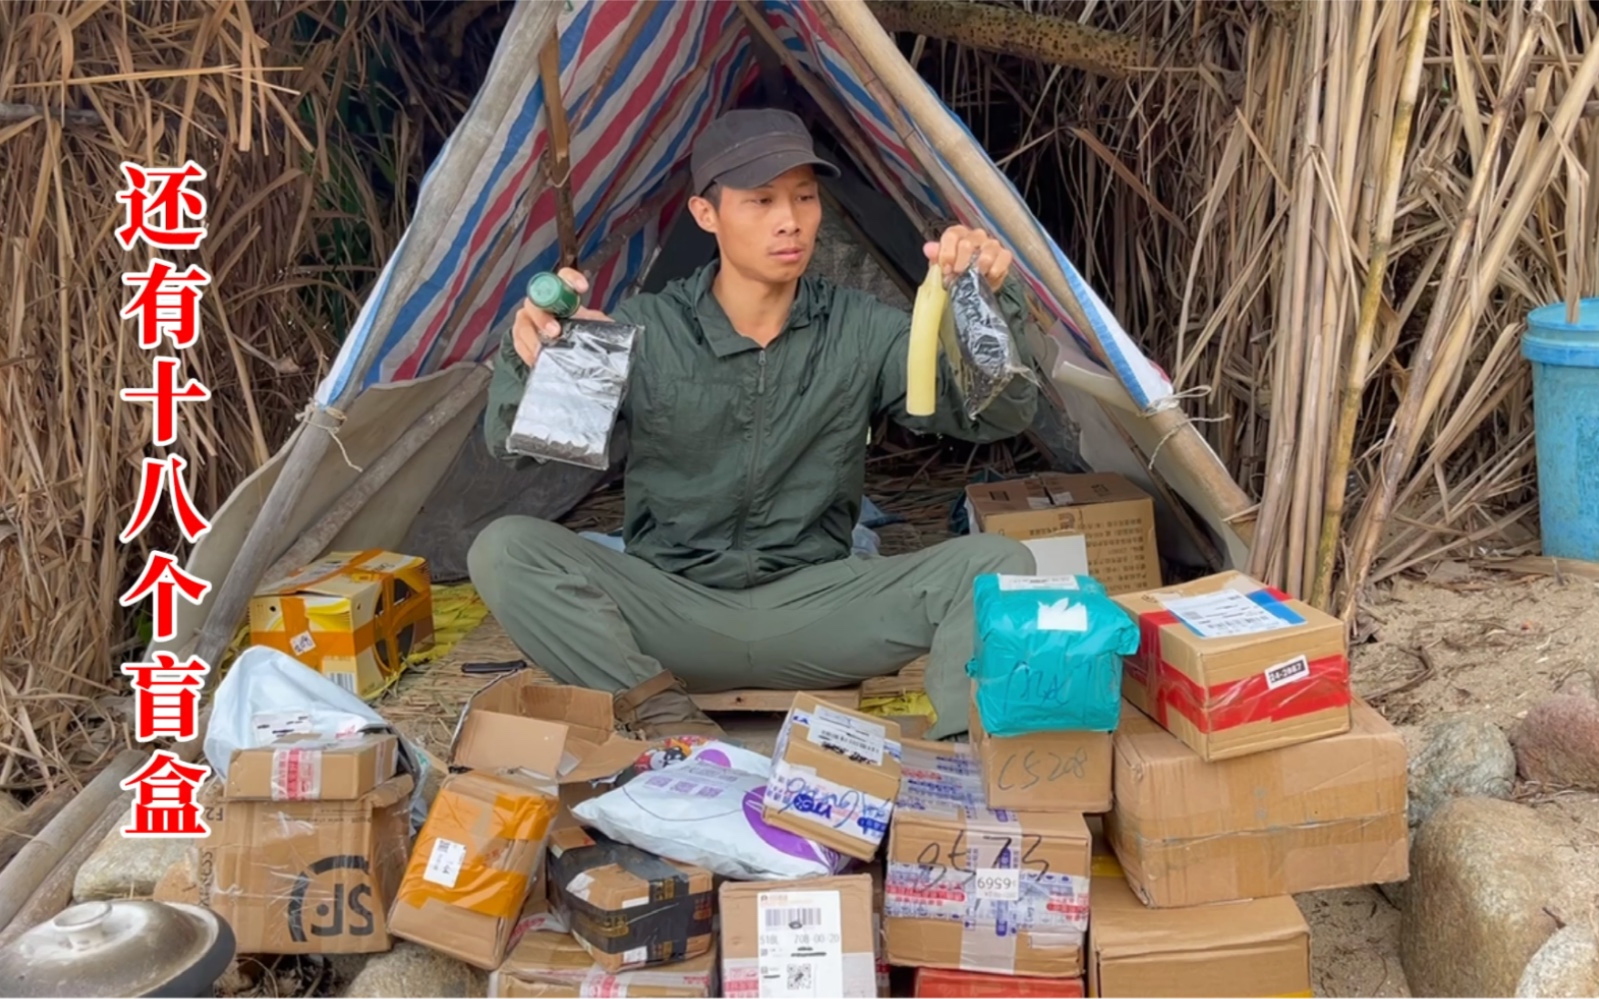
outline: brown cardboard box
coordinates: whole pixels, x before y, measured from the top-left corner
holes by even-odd
[[[411,776],[400,774],[358,800],[285,802],[225,800],[221,782],[206,782],[198,796],[213,834],[198,842],[193,900],[229,921],[241,954],[375,953],[392,947],[388,910],[400,884],[410,844],[409,799],[414,786]]]
[[[1075,977],[1083,974],[1083,939],[1087,927],[1091,837],[1081,813],[993,811],[983,805],[984,789],[969,745],[906,742],[903,758],[906,776],[890,833],[884,907],[889,963],[1047,977]]]
[[[1181,585],[1114,598],[1140,623],[1141,646],[1137,655],[1125,659],[1123,696],[1211,762],[1310,741],[1349,730],[1349,670],[1344,624],[1339,620],[1237,572],[1225,572]]]
[[[495,772],[520,769],[555,780],[560,786],[560,800],[568,807],[609,789],[610,781],[648,750],[648,742],[630,739],[615,732],[613,697],[605,692],[542,682],[535,673],[525,670],[503,676],[487,685],[470,699],[456,728],[448,765]]]
[[[724,882],[719,889],[722,951],[722,995],[731,999],[753,999],[763,994],[785,991],[832,997],[873,997],[878,996],[872,902],[872,878],[868,873],[848,876],[765,882]]]
[[[706,953],[713,944],[714,895],[712,873],[702,868],[661,859],[644,851],[574,826],[551,832],[548,868],[553,899],[577,940],[590,953],[592,962],[609,972],[677,962]]]
[[[1194,997],[1219,996],[1312,997],[1309,927],[1293,898],[1286,896],[1176,909],[1148,909],[1134,896],[1113,855],[1097,854],[1094,859],[1088,995],[1096,997]]]
[[[771,775],[763,802],[763,819],[773,827],[789,831],[866,861],[874,858],[887,831],[900,779],[900,730],[896,722],[824,703],[810,694],[797,693],[778,736]]]
[[[545,931],[527,932],[518,940],[501,966],[490,975],[488,995],[502,999],[549,999],[601,995],[640,997],[678,997],[698,999],[717,995],[717,952],[714,946],[697,956],[684,961],[614,974],[599,966],[571,934]]]
[[[430,649],[434,641],[430,574],[427,562],[419,557],[373,549],[356,552],[335,552],[259,589],[250,603],[251,644],[266,645],[296,658],[362,698],[369,698],[399,680],[408,655]]]
[[[1081,534],[1086,538],[1088,573],[1113,594],[1156,588],[1162,584],[1153,500],[1125,477],[1113,474],[1068,475],[1059,473],[1045,473],[996,483],[973,484],[967,487],[967,515],[977,531],[1011,537],[1022,541],[1055,536]]]
[[[982,728],[980,716],[974,701],[969,707],[969,737],[982,767],[987,807],[995,809],[1089,813],[1104,813],[1112,806],[1112,733],[1080,731],[1038,732],[1016,737],[992,737]],[[1124,715],[1133,709],[1124,703]]]
[[[236,750],[230,760],[225,788],[228,800],[321,801],[357,799],[397,773],[399,740],[394,734],[372,733],[339,740],[302,735],[288,735],[265,746]]]
[[[522,777],[471,771],[446,776],[418,837],[390,916],[391,932],[485,970],[494,970],[504,958],[513,931],[537,877],[558,805],[551,788]]]
[[[1127,712],[1115,737],[1115,805],[1105,824],[1106,833],[1141,900],[1152,906],[1175,907],[1405,880],[1408,876],[1407,757],[1403,737],[1373,709],[1358,699],[1353,702],[1351,731],[1317,741],[1209,764],[1142,713]]]

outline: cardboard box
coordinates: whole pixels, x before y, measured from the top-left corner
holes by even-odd
[[[809,838],[847,855],[872,860],[886,835],[900,779],[900,731],[896,722],[827,704],[804,692],[797,693],[777,739],[771,774],[763,802],[763,819],[770,825]]]
[[[1105,823],[1107,836],[1142,901],[1152,906],[1175,907],[1406,880],[1408,876],[1407,757],[1403,736],[1374,710],[1356,699],[1349,732],[1312,742],[1209,764],[1142,713],[1130,712],[1115,737],[1115,804]]]
[[[966,744],[907,743],[904,750],[905,774],[889,839],[884,911],[890,964],[1056,978],[1080,977],[1083,973],[1083,945],[1089,913],[1090,833],[1080,813],[1020,812],[987,809],[975,758]]]
[[[676,997],[699,999],[717,995],[717,952],[714,946],[694,958],[641,970],[612,973],[599,966],[571,934],[545,931],[526,932],[516,943],[503,964],[490,975],[488,996],[504,999],[548,999],[587,996]]]
[[[1198,997],[1221,996],[1312,997],[1309,927],[1296,903],[1288,895],[1179,909],[1146,908],[1131,891],[1114,857],[1096,853],[1093,882],[1088,993],[1096,997]]]
[[[552,790],[521,777],[471,771],[446,776],[418,837],[389,918],[392,933],[491,972],[504,959],[512,934],[542,864],[551,826],[559,806]]]
[[[1045,473],[996,483],[973,484],[967,487],[967,514],[976,531],[1007,536],[1023,541],[1077,534],[1085,537],[1088,574],[1100,582],[1111,595],[1157,588],[1162,584],[1153,499],[1124,477],[1113,474],[1068,475],[1059,473]]]
[[[989,808],[1047,812],[1104,813],[1112,806],[1112,733],[1081,731],[1040,732],[1016,737],[992,737],[984,730],[974,701],[969,708],[969,737],[982,769],[986,804]],[[1133,709],[1124,702],[1123,716]]]
[[[431,583],[427,563],[423,558],[377,550],[334,553],[258,590],[250,604],[251,643],[275,648],[318,670],[350,692],[369,699],[387,688],[402,674],[406,656],[432,648],[433,639]]]
[[[1350,687],[1345,627],[1340,620],[1236,572],[1226,572],[1169,588],[1115,598],[1140,623],[1141,645],[1138,654],[1125,660],[1123,696],[1178,737],[1207,761],[1216,761],[1315,740],[1349,730]]]
[[[729,999],[750,999],[764,995],[811,995],[819,997],[874,997],[878,995],[872,903],[872,878],[868,873],[848,876],[765,882],[724,882],[719,889],[723,995]]]
[[[410,797],[415,784],[409,775],[399,775],[357,800],[285,802],[225,800],[221,781],[207,781],[198,794],[212,835],[196,842],[195,880],[173,900],[190,900],[213,911],[230,924],[240,954],[377,953],[393,947],[388,911],[399,887],[410,845]]]
[[[559,787],[560,800],[567,808],[609,789],[617,776],[650,750],[649,742],[631,739],[616,732],[613,697],[605,692],[543,682],[537,674],[524,670],[502,676],[484,687],[468,701],[454,733],[448,766],[497,772],[523,770],[552,779]]]
[[[712,874],[703,868],[672,862],[575,826],[554,830],[550,839],[548,868],[553,900],[580,944],[587,949],[593,962],[609,972],[680,961],[706,953],[713,944],[714,895]]]
[[[1066,999],[1079,999],[1085,995],[1083,978],[1049,979],[990,974],[940,969],[918,968],[915,974],[914,995],[921,999],[994,999],[1062,997]]]
[[[358,799],[397,773],[399,758],[399,740],[394,734],[372,733],[341,739],[326,739],[314,736],[290,735],[263,746],[236,750],[230,759],[224,794],[229,800],[322,801]]]

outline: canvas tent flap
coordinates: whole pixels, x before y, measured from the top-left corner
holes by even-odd
[[[1245,506],[1218,459],[1189,428],[1156,431],[1151,416],[1174,403],[1168,378],[1136,345],[959,120],[901,58],[862,0],[656,3],[639,0],[572,0],[515,7],[480,92],[425,177],[415,218],[384,267],[313,402],[348,415],[339,438],[355,465],[368,461],[449,383],[465,366],[490,363],[527,279],[560,259],[555,189],[547,175],[548,101],[559,98],[570,125],[570,190],[580,266],[590,275],[592,303],[607,309],[638,287],[684,203],[680,188],[693,138],[717,115],[739,103],[760,80],[762,36],[774,37],[810,81],[819,81],[873,157],[867,179],[888,180],[895,203],[913,205],[926,219],[957,219],[993,231],[1016,250],[1016,266],[1052,322],[1044,324],[1057,394],[1084,405],[1082,455],[1117,470],[1140,462],[1108,421],[1114,419],[1154,462],[1154,471],[1194,508],[1236,562],[1245,548],[1226,520]],[[338,446],[328,448],[300,496],[283,496],[289,515],[245,535],[278,476],[286,452],[309,441],[303,425],[285,448],[232,495],[193,554],[190,569],[217,584],[246,543],[287,546],[354,476]],[[340,540],[402,541],[423,502],[443,479],[475,425],[464,415],[427,446],[384,502],[393,508],[353,526]],[[551,39],[558,46],[560,95],[549,95],[535,66]],[[181,606],[178,648],[203,620],[206,607]],[[763,19],[763,32],[752,31],[745,11]]]

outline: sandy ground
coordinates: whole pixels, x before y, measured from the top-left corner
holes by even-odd
[[[1595,690],[1599,685],[1599,582],[1579,577],[1554,578],[1472,569],[1458,563],[1444,563],[1425,579],[1401,579],[1376,596],[1363,619],[1375,632],[1351,649],[1353,686],[1411,739],[1431,720],[1459,712],[1482,712],[1507,730],[1536,703],[1561,690]],[[1297,899],[1312,928],[1313,978],[1317,996],[1409,996],[1399,957],[1399,912],[1374,888],[1304,894]],[[1599,796],[1570,793],[1547,795],[1522,787],[1517,796],[1564,829],[1573,841],[1599,852]]]

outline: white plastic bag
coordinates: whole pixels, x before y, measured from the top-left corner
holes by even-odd
[[[286,733],[306,733],[332,739],[372,732],[398,732],[368,704],[314,669],[271,647],[251,646],[239,655],[216,689],[203,747],[206,760],[218,778],[225,780],[234,751],[269,744]],[[415,777],[412,811],[414,829],[426,818],[427,808],[421,794],[426,762],[402,737],[400,741],[401,766]]]
[[[696,865],[734,880],[782,880],[838,874],[847,866],[850,858],[807,838],[769,826],[760,818],[771,761],[767,757],[715,740],[695,748],[687,759],[640,774],[616,789],[578,804],[571,810],[578,819],[610,837],[670,860]]]

